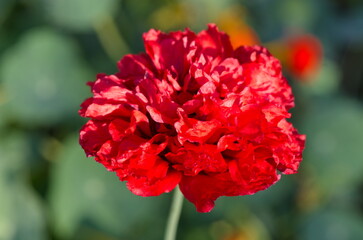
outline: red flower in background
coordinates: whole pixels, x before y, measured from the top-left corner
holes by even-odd
[[[214,206],[214,201],[221,196],[234,196],[252,194],[267,188],[280,179],[280,172],[286,174],[296,173],[300,162],[305,140],[305,136],[299,134],[286,119],[290,117],[288,110],[294,105],[292,92],[281,72],[280,63],[265,48],[257,46],[249,47],[242,46],[234,50],[227,35],[218,31],[217,26],[210,24],[208,29],[197,34],[188,30],[169,33],[151,30],[143,35],[146,53],[125,56],[118,63],[119,72],[112,75],[100,74],[95,82],[90,83],[93,95],[81,105],[80,116],[91,118],[80,131],[80,143],[88,156],[93,156],[109,170],[116,172],[121,181],[127,181],[127,187],[135,194],[142,196],[154,196],[170,191],[178,185],[186,198],[193,203],[199,212],[209,212]]]
[[[310,77],[316,73],[320,66],[322,61],[322,46],[320,42],[317,38],[312,35],[306,34],[297,35],[291,36],[286,40],[286,46],[287,48],[286,53],[287,55],[286,64],[290,72],[295,76],[302,80],[309,80]]]

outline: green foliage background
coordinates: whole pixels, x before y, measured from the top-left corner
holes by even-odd
[[[153,27],[167,31],[188,27],[196,31],[203,29],[207,23],[216,21],[224,9],[242,6],[248,23],[255,29],[264,44],[273,41],[292,31],[309,32],[318,37],[324,48],[323,62],[317,75],[308,83],[303,83],[286,73],[295,93],[297,106],[293,109],[294,123],[301,133],[307,134],[307,144],[299,175],[283,176],[280,182],[263,192],[248,196],[219,199],[214,210],[206,214],[197,213],[190,202],[185,202],[180,224],[178,239],[191,240],[315,240],[363,240],[363,2],[358,0],[192,0],[0,0],[0,240],[70,240],[161,239],[169,209],[171,194],[150,198],[143,198],[131,194],[113,173],[108,172],[91,158],[87,159],[78,143],[78,131],[86,120],[78,117],[79,104],[90,95],[86,82],[94,80],[97,73],[104,72],[110,75],[116,71],[116,61],[127,53],[143,52],[142,33]]]

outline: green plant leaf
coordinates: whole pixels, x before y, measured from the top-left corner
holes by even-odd
[[[1,62],[2,67],[0,71],[3,81],[5,96],[8,103],[9,114],[18,121],[27,125],[47,125],[57,123],[65,119],[77,119],[77,110],[81,101],[87,96],[88,88],[84,85],[86,81],[92,79],[77,54],[77,48],[71,40],[49,29],[34,29],[25,34],[15,46],[7,51]]]
[[[315,213],[309,216],[302,222],[300,232],[301,233],[297,234],[299,240],[308,240],[312,239],[327,240],[352,240],[363,239],[363,219],[355,214],[350,212],[345,211],[331,210],[324,210]]]
[[[0,26],[6,17],[8,13],[15,1],[13,0],[1,0],[0,3]]]
[[[310,165],[316,183],[322,192],[328,196],[336,195],[342,192],[341,189],[351,189],[357,186],[362,180],[363,163],[362,159],[363,153],[363,124],[363,114],[362,107],[352,101],[336,98],[317,101],[311,106],[311,110],[307,113],[307,117],[302,121],[303,125],[300,131],[307,135],[307,140],[304,158]]]
[[[76,0],[78,1],[70,0],[43,0],[45,12],[52,21],[57,24],[64,27],[75,30],[80,30],[82,31],[91,29],[96,22],[101,21],[104,16],[110,15],[114,14],[117,8],[118,0]]]
[[[39,200],[29,188],[23,184],[7,184],[1,181],[0,182],[0,193],[2,197],[0,199],[0,239],[13,240],[29,240],[38,239],[40,240],[45,239],[45,223],[42,208]]]
[[[40,200],[27,184],[25,177],[27,148],[24,139],[24,135],[20,133],[14,133],[0,140],[0,215],[0,240],[30,240],[37,239],[41,240],[45,239],[45,221],[44,214]]]
[[[326,59],[324,59],[318,73],[317,74],[311,81],[312,82],[305,83],[305,86],[308,90],[317,95],[324,95],[331,94],[337,92],[339,86],[339,82],[341,78],[341,74],[338,69],[339,69],[336,64],[336,63],[330,60]]]
[[[100,164],[95,161],[91,158],[86,158],[83,151],[77,142],[76,137],[73,137],[65,143],[64,150],[59,157],[56,164],[54,164],[49,197],[52,216],[56,233],[60,236],[67,237],[71,236],[86,223],[88,223],[104,232],[118,236],[127,236],[141,234],[138,239],[142,239],[148,236],[148,239],[160,239],[160,235],[163,230],[164,223],[159,209],[161,201],[165,196],[146,198],[136,196],[126,189],[125,184],[119,181],[115,173],[109,172]]]

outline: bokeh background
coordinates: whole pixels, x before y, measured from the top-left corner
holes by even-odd
[[[178,234],[179,240],[359,240],[363,238],[363,1],[357,0],[120,0],[0,0],[0,240],[118,240],[157,240],[162,238],[172,194],[164,194],[158,197],[144,198],[131,194],[113,173],[109,173],[92,159],[87,159],[78,143],[78,131],[86,120],[78,117],[79,104],[90,95],[86,82],[95,80],[95,74],[102,72],[112,75],[116,70],[116,63],[125,53],[137,53],[143,51],[142,33],[152,28],[168,31],[190,28],[195,31],[203,30],[209,22],[217,23],[220,29],[230,34],[233,44],[263,44],[283,62],[285,74],[292,86],[296,99],[292,120],[301,133],[307,134],[307,144],[299,174],[283,176],[281,181],[267,190],[251,196],[219,198],[212,213],[197,213],[193,205],[185,201]]]

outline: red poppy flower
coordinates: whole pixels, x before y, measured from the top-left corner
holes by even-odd
[[[300,162],[305,140],[305,136],[299,134],[286,119],[290,117],[288,110],[294,105],[292,92],[286,80],[282,75],[280,63],[264,48],[259,46],[249,47],[242,46],[234,50],[227,35],[218,31],[217,26],[210,24],[208,29],[196,34],[188,30],[169,33],[151,30],[143,35],[146,53],[125,56],[118,63],[119,72],[112,75],[99,74],[96,81],[89,84],[94,95],[81,105],[80,116],[91,118],[80,131],[80,143],[88,156],[93,156],[109,170],[116,172],[121,181],[127,181],[127,187],[135,194],[142,196],[155,196],[172,190],[178,185],[186,198],[193,203],[199,212],[208,212],[213,208],[215,200],[221,196],[234,196],[252,194],[267,188],[280,179],[280,173],[288,174],[296,173]]]
[[[316,73],[320,66],[322,61],[322,47],[320,42],[317,38],[312,35],[304,34],[292,36],[286,40],[287,52],[287,59],[286,63],[289,70],[293,75],[304,81],[307,81]]]

